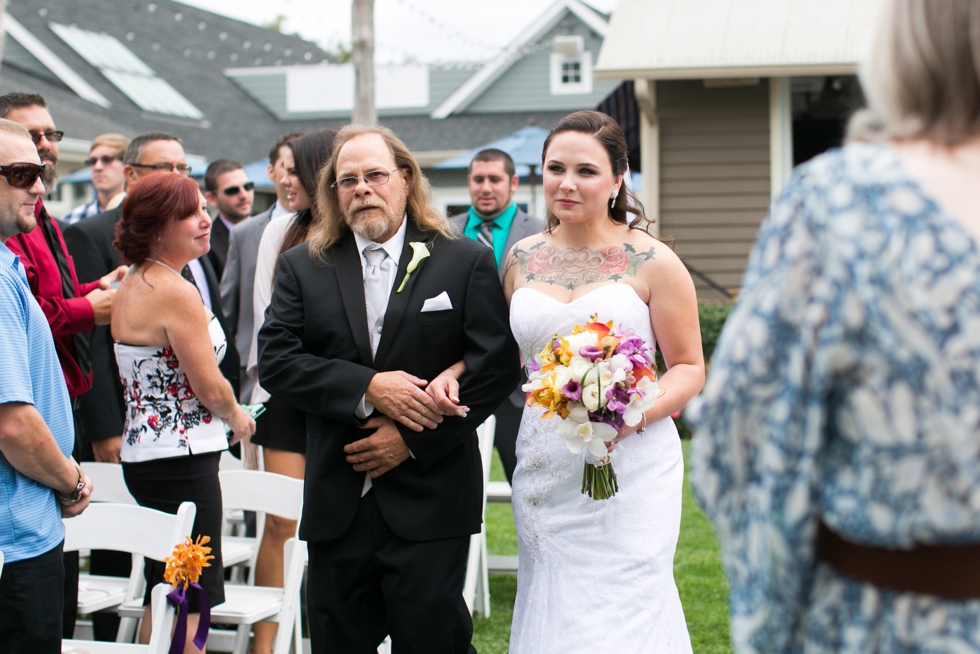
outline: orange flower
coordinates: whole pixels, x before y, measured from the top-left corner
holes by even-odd
[[[176,545],[173,554],[165,559],[167,566],[163,578],[174,587],[182,585],[186,589],[190,583],[196,583],[199,579],[203,568],[211,566],[208,562],[216,557],[210,555],[211,548],[204,546],[210,541],[210,537],[199,535],[196,542],[187,537],[185,543]]]

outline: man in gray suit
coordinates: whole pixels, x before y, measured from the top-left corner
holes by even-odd
[[[506,152],[496,149],[485,149],[475,155],[469,167],[468,183],[472,204],[468,213],[455,216],[451,219],[466,237],[476,240],[493,249],[501,280],[503,279],[503,264],[511,248],[521,239],[541,232],[544,227],[543,221],[520,210],[512,200],[519,181],[512,158]],[[526,396],[519,387],[505,400],[494,414],[497,420],[494,444],[500,455],[507,478],[511,482],[516,464],[515,446]]]
[[[299,133],[290,133],[280,137],[270,152],[267,174],[275,187],[277,199],[269,209],[234,226],[230,233],[227,258],[220,284],[221,303],[228,325],[236,331],[232,336],[235,340],[242,367],[240,378],[240,401],[247,403],[250,399],[255,381],[246,375],[244,367],[247,363],[253,331],[253,292],[256,261],[262,234],[272,218],[291,212],[285,203],[286,191],[281,184],[284,160],[282,155],[287,143],[303,134]]]

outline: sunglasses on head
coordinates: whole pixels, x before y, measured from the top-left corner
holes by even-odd
[[[45,169],[44,164],[22,163],[13,163],[8,165],[0,165],[0,175],[6,178],[10,186],[21,189],[28,189],[32,187],[36,181],[43,173]]]
[[[113,163],[113,161],[120,160],[122,158],[117,156],[111,155],[103,155],[99,157],[91,157],[87,159],[83,162],[86,167],[93,167],[96,163],[101,162],[103,166],[107,166]]]
[[[222,190],[222,192],[225,196],[232,197],[239,194],[240,190],[242,188],[246,191],[252,191],[254,187],[254,183],[250,181],[240,187],[236,186],[228,187]]]

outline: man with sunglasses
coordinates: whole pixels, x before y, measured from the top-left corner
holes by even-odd
[[[4,526],[0,531],[0,548],[6,559],[0,583],[0,640],[4,652],[54,654],[62,651],[64,567],[62,553],[64,530],[61,518],[79,515],[89,503],[92,486],[71,455],[75,440],[69,390],[59,362],[62,353],[56,345],[42,309],[35,298],[19,256],[7,246],[20,237],[40,230],[34,209],[44,190],[42,179],[44,168],[24,126],[0,119],[0,191],[0,322],[4,330],[0,345],[0,438],[0,511],[4,516]]]
[[[80,399],[92,386],[91,330],[97,325],[109,325],[113,291],[110,285],[124,275],[125,269],[121,267],[109,269],[86,283],[80,283],[59,226],[45,209],[42,199],[37,197],[34,214],[37,228],[27,233],[20,233],[6,240],[6,247],[19,257],[31,290],[48,322],[72,403],[75,425],[75,441],[73,450],[80,459],[84,438],[83,422],[80,414]],[[64,134],[56,129],[43,97],[37,94],[10,93],[0,97],[0,117],[20,124],[27,129],[45,170],[41,177],[46,193],[53,191],[57,176],[55,168],[58,156],[57,144]],[[67,638],[73,633],[77,592],[77,552],[65,557],[66,575],[63,624]]]
[[[209,205],[217,210],[217,220],[213,221],[211,233],[211,248],[208,255],[219,279],[223,274],[228,255],[230,232],[233,227],[250,217],[254,198],[254,183],[250,181],[242,165],[238,162],[227,159],[217,159],[209,165],[204,175],[205,197]]]
[[[91,172],[92,184],[96,191],[96,197],[93,201],[75,208],[61,220],[64,224],[71,225],[115,206],[121,201],[125,184],[123,161],[123,155],[129,143],[129,139],[120,134],[103,134],[92,140],[88,159],[84,162]],[[117,203],[113,204],[113,200],[118,197]]]

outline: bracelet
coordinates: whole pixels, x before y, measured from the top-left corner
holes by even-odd
[[[85,486],[83,474],[81,468],[78,466],[78,479],[74,491],[71,495],[67,496],[61,494],[56,491],[55,495],[59,503],[65,506],[71,506],[78,503],[81,499],[82,495],[81,494]]]
[[[639,434],[643,434],[647,426],[647,419],[645,413],[642,414],[643,422],[641,427],[637,429],[637,433]]]

